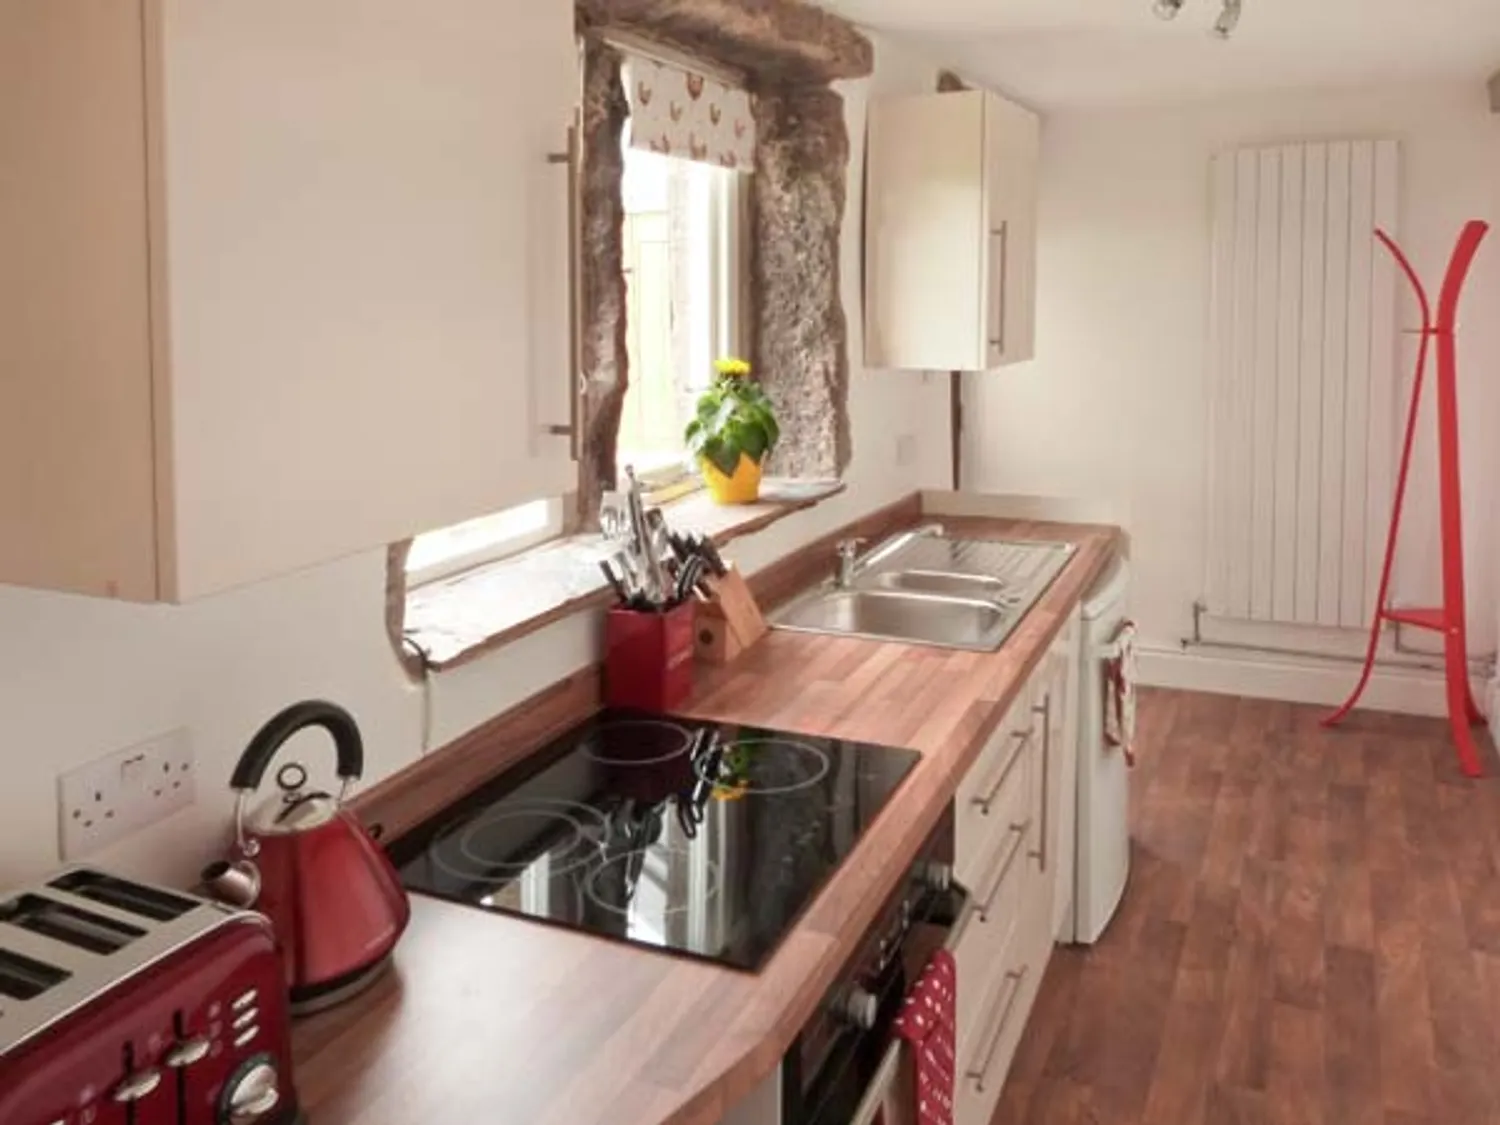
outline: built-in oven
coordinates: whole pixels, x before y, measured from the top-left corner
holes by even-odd
[[[892,1030],[907,995],[938,948],[957,946],[971,912],[967,893],[953,881],[954,832],[951,808],[928,840],[900,886],[882,908],[855,955],[786,1056],[781,1076],[781,1125],[904,1125],[914,1119],[913,1076],[910,1052]]]

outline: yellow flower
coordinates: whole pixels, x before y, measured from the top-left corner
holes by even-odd
[[[748,376],[751,371],[751,365],[745,360],[732,356],[727,356],[715,361],[713,366],[717,374],[722,377],[739,378]]]

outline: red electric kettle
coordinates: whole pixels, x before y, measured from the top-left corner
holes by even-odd
[[[374,981],[409,921],[410,903],[390,860],[342,802],[363,771],[363,743],[356,721],[345,709],[325,701],[307,701],[293,705],[275,716],[258,732],[240,758],[230,781],[236,793],[234,851],[230,860],[209,865],[202,880],[219,897],[237,906],[256,909],[269,916],[277,935],[294,1013],[303,1014],[336,1004]],[[247,815],[246,806],[279,749],[291,736],[309,726],[320,726],[333,737],[341,786],[338,798],[321,791],[307,791],[308,772],[299,762],[284,763],[275,775],[280,791]]]

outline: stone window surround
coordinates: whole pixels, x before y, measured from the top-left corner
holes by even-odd
[[[621,82],[621,53],[601,40],[611,28],[745,74],[757,123],[756,172],[752,175],[749,289],[752,295],[749,357],[777,407],[784,435],[769,467],[774,472],[801,479],[839,479],[853,454],[846,407],[849,375],[847,325],[841,295],[840,254],[849,148],[842,98],[828,87],[832,81],[868,76],[873,70],[873,47],[850,23],[798,0],[577,0],[584,68],[580,186],[580,360],[583,378],[577,527],[594,528],[604,481],[614,479],[617,430],[628,380],[623,259],[622,144],[628,105]],[[560,540],[422,592],[417,614],[426,618],[428,645],[423,643],[424,622],[410,619],[418,594],[406,588],[405,561],[411,543],[395,544],[388,553],[386,628],[401,664],[413,678],[460,663],[574,612],[608,603],[583,535]],[[709,530],[721,542],[757,529],[835,493],[838,485],[810,497],[771,501],[750,512],[706,516]],[[485,625],[496,604],[523,590],[530,604],[521,620],[510,613]],[[466,626],[462,641],[441,633],[456,613]]]
[[[630,379],[625,336],[626,283],[623,268],[623,136],[630,109],[622,81],[623,53],[607,41],[613,33],[744,76],[757,123],[756,168],[748,179],[750,230],[746,292],[748,356],[777,408],[784,436],[768,467],[773,474],[810,479],[839,478],[853,455],[847,410],[849,370],[847,328],[840,286],[840,250],[849,148],[841,97],[828,87],[833,80],[866,76],[873,70],[873,48],[848,22],[796,0],[578,0],[576,9],[583,50],[580,293],[581,426],[578,510],[584,528],[594,527],[602,491],[616,478],[617,426]]]

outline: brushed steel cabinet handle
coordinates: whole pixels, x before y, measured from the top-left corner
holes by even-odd
[[[1031,820],[1011,825],[1009,832],[1013,839],[1005,856],[998,867],[996,876],[988,891],[977,906],[977,915],[981,923],[987,923],[996,898],[1019,854],[1031,825]]]
[[[985,1093],[989,1072],[1017,1001],[1029,966],[1024,966],[1020,969],[1008,971],[1005,977],[1008,993],[1001,1006],[998,1020],[984,1047],[966,1073],[966,1077],[975,1082],[976,1092]]]
[[[1050,796],[1049,792],[1051,744],[1051,693],[1047,692],[1041,705],[1034,706],[1033,711],[1041,720],[1043,733],[1040,823],[1040,843],[1038,848],[1030,853],[1031,858],[1039,860],[1040,869],[1045,873],[1048,865],[1048,834],[1050,815]]]
[[[1015,732],[1012,736],[1016,745],[997,774],[996,780],[988,786],[984,794],[973,796],[972,803],[980,807],[982,815],[988,816],[993,804],[1033,737],[1033,730],[1022,732]]]
[[[1007,311],[1009,227],[1008,220],[1002,220],[1000,226],[991,232],[991,240],[999,239],[999,278],[995,297],[998,325],[998,335],[990,338],[989,343],[992,348],[998,349],[1002,356],[1005,352],[1007,339],[1006,315]]]
[[[580,126],[576,121],[568,128],[566,151],[559,153],[548,153],[548,164],[566,166],[567,219],[568,307],[569,341],[569,421],[565,424],[550,424],[545,428],[548,435],[569,437],[570,459],[580,461],[582,444],[581,399],[583,392],[581,326],[580,202],[579,198],[581,145]]]

